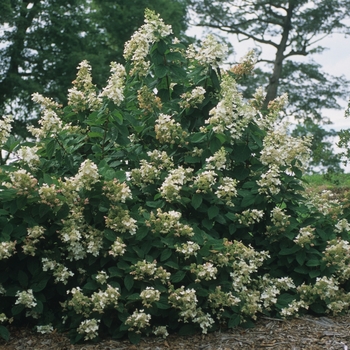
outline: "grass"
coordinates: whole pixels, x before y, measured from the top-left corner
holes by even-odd
[[[329,189],[333,189],[350,188],[350,173],[335,173],[331,174],[318,174],[306,175],[302,178],[306,181],[306,186],[308,187],[312,187],[319,188],[321,187]]]

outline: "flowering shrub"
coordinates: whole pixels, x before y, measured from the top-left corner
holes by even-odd
[[[329,196],[313,198],[304,194],[301,178],[309,156],[309,139],[294,139],[274,123],[286,99],[286,95],[271,103],[267,115],[259,112],[264,90],[259,89],[251,101],[244,101],[235,84],[252,66],[252,53],[236,68],[225,71],[220,68],[227,49],[209,36],[200,48],[184,46],[171,36],[171,29],[154,13],[147,11],[145,23],[125,46],[126,67],[111,63],[111,77],[104,88],[98,89],[92,82],[90,65],[85,61],[79,64],[77,78],[69,91],[68,106],[63,107],[37,93],[32,98],[42,106],[42,117],[37,128],[30,128],[35,141],[13,146],[10,134],[12,117],[5,117],[0,124],[0,141],[3,151],[14,152],[14,161],[0,168],[0,270],[0,335],[8,340],[7,322],[30,322],[41,334],[55,329],[69,331],[73,342],[98,339],[106,334],[120,339],[126,335],[136,344],[143,333],[166,337],[171,332],[187,333],[249,324],[261,314],[288,317],[310,310],[319,314],[341,312],[349,308],[349,224],[338,203],[329,201]]]

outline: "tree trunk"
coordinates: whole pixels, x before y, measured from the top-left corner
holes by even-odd
[[[269,79],[269,83],[266,90],[267,91],[264,103],[263,109],[267,109],[269,102],[273,100],[277,97],[279,83],[282,73],[283,64],[284,58],[284,53],[286,49],[289,34],[292,27],[292,21],[293,11],[295,6],[292,0],[289,3],[289,5],[283,26],[283,30],[281,40],[277,48],[277,50],[274,63],[273,72]]]

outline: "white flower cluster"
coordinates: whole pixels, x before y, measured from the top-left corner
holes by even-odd
[[[350,232],[350,225],[346,218],[342,219],[335,225],[335,232],[336,232],[340,233],[345,231],[346,232]]]
[[[167,283],[170,278],[170,273],[168,272],[161,266],[157,268],[156,263],[157,262],[150,263],[145,260],[141,261],[139,261],[134,265],[132,266],[132,270],[129,274],[133,275],[135,280],[139,280],[150,279],[148,280],[160,279],[162,283]]]
[[[121,256],[125,253],[126,249],[126,243],[125,245],[123,241],[120,237],[116,237],[118,238],[115,240],[110,248],[109,254],[113,256],[114,257]]]
[[[10,257],[11,257],[15,250],[16,242],[17,241],[11,242],[12,241],[8,241],[6,242],[0,242],[0,260],[7,259]]]
[[[294,300],[286,307],[281,309],[280,313],[282,317],[298,316],[298,313],[301,308],[303,308],[307,310],[309,307],[309,305],[303,300],[298,300],[300,301]]]
[[[232,281],[232,286],[234,291],[238,292],[247,290],[247,284],[251,283],[252,279],[251,274],[257,271],[258,269],[269,256],[267,251],[262,251],[259,252],[254,250],[251,246],[246,246],[241,242],[235,241],[233,242],[225,240],[224,244],[226,248],[226,254],[228,257],[228,262],[225,264],[231,266],[232,270],[230,274]],[[215,262],[215,255],[213,259]]]
[[[267,234],[272,234],[277,231],[277,232],[284,231],[287,226],[289,226],[290,222],[289,220],[290,216],[285,213],[285,209],[280,209],[282,208],[275,206],[270,213],[271,221],[273,225],[272,227],[268,226],[267,229]]]
[[[106,217],[105,218],[106,227],[107,227],[117,232],[123,233],[128,232],[132,235],[136,234],[137,227],[136,220],[130,217],[129,212],[130,211],[119,206],[115,206],[110,208],[108,212],[108,216]]]
[[[150,326],[151,315],[145,313],[143,309],[139,311],[139,310],[136,309],[131,316],[129,316],[125,322],[125,325],[129,326],[129,330],[131,331],[135,331],[137,333],[141,333],[141,329],[145,328]]]
[[[21,291],[23,292],[17,291],[16,294],[17,299],[15,303],[15,304],[19,304],[23,305],[27,308],[34,308],[37,304],[36,300],[33,294],[33,290],[31,289],[26,290],[28,291]]]
[[[316,191],[306,191],[307,199],[306,204],[311,212],[315,212],[315,210],[325,215],[335,214],[340,214],[342,211],[342,206],[338,199],[336,199],[333,192],[329,190],[323,190],[322,192]]]
[[[169,169],[173,167],[173,161],[172,157],[168,156],[165,151],[154,150],[146,153],[150,158],[150,162],[144,159],[140,160],[140,168],[131,170],[131,181],[137,185],[141,187],[148,183],[154,183],[160,176],[162,169]]]
[[[68,90],[68,104],[72,106],[75,111],[83,111],[87,109],[96,110],[102,105],[101,97],[97,97],[95,86],[92,84],[91,67],[87,60],[83,60],[77,67],[78,71],[76,79],[73,82],[74,87]]]
[[[43,235],[44,235],[45,230],[43,227],[39,226],[35,226],[27,229],[27,236],[24,242],[23,243],[22,247],[24,254],[35,256],[36,247],[35,246],[39,241],[40,239],[44,239]]]
[[[159,326],[154,328],[153,333],[156,336],[160,336],[164,338],[166,338],[169,334],[167,330],[166,326]]]
[[[227,45],[219,43],[211,33],[202,42],[202,44],[197,53],[193,45],[189,45],[189,46],[186,52],[187,58],[191,60],[195,60],[201,65],[206,66],[210,66],[216,70],[227,56],[228,49]]]
[[[197,299],[196,292],[193,288],[191,289],[186,289],[183,285],[182,287],[172,291],[171,292],[168,299],[171,305],[175,308],[180,310],[179,314],[186,323],[191,319],[194,319],[197,315],[197,304],[198,300]]]
[[[195,107],[200,104],[204,101],[206,91],[203,87],[199,86],[197,86],[192,90],[182,94],[180,97],[183,99],[179,103],[180,107],[182,108],[186,108]]]
[[[12,128],[13,116],[11,115],[5,115],[7,116],[3,116],[2,120],[0,120],[0,146],[2,146],[6,142],[10,135]]]
[[[108,81],[107,85],[102,91],[99,96],[101,97],[105,96],[114,102],[118,107],[124,99],[124,82],[126,73],[124,66],[115,62],[111,62],[110,67],[111,75]]]
[[[150,163],[146,160],[142,159],[141,161],[140,159],[140,168],[136,168],[131,170],[131,181],[137,185],[141,187],[148,183],[154,183],[156,179],[158,179],[161,173],[160,169],[156,166]]]
[[[108,306],[117,307],[118,305],[118,301],[120,296],[119,289],[108,285],[107,286],[106,290],[99,290],[98,292],[94,292],[90,298],[82,293],[81,288],[77,287],[67,292],[67,294],[72,294],[72,298],[70,300],[66,301],[64,306],[68,306],[72,307],[77,314],[81,314],[85,317],[89,317],[93,312],[99,312],[101,315]]]
[[[14,171],[9,174],[10,179],[10,183],[6,182],[2,184],[8,188],[12,188],[16,190],[18,195],[23,195],[27,196],[34,190],[37,185],[38,181],[29,173],[25,170],[23,169],[19,169],[21,170]]]
[[[217,175],[215,171],[211,170],[206,170],[208,171],[203,171],[198,174],[194,179],[194,186],[197,188],[196,193],[207,193],[212,191],[212,188],[215,184]]]
[[[3,323],[7,321],[8,320],[7,316],[3,313],[0,313],[0,323]]]
[[[211,125],[212,125],[215,132],[222,133],[228,131],[231,137],[231,143],[234,143],[234,140],[241,138],[243,132],[251,121],[254,120],[256,112],[254,108],[243,101],[242,96],[238,91],[236,81],[229,74],[222,77],[221,88],[221,93],[222,97],[218,104],[209,112],[210,118],[204,122]]]
[[[191,270],[191,273],[195,274],[197,278],[196,278],[195,282],[199,283],[202,279],[208,281],[214,279],[216,279],[216,275],[218,271],[218,269],[210,262],[206,262],[206,263],[199,265],[201,264],[191,264],[190,266]]]
[[[176,122],[175,121],[172,116],[160,113],[155,123],[155,129],[156,137],[159,142],[163,144],[167,143],[172,144],[178,143],[182,143],[187,134],[182,128],[180,123]]]
[[[151,11],[146,8],[145,15],[145,24],[136,31],[128,42],[126,42],[124,49],[124,57],[127,61],[131,60],[134,66],[130,74],[137,73],[144,76],[147,74],[150,64],[146,58],[149,53],[150,46],[161,38],[168,36],[172,33],[172,29],[170,25],[165,25],[160,16]]]
[[[158,169],[169,169],[173,167],[174,165],[172,157],[168,155],[165,151],[154,150],[152,151],[148,151],[147,154],[150,158],[150,162],[151,160],[152,164],[156,165]]]
[[[43,203],[51,207],[58,207],[62,205],[62,201],[56,196],[58,196],[58,192],[59,190],[57,189],[55,184],[51,184],[50,186],[45,183],[39,188],[38,192],[41,200],[41,203]]]
[[[308,285],[304,283],[301,286],[297,287],[298,294],[300,295],[301,300],[305,302],[306,305],[310,305],[315,302],[318,298],[322,300],[327,301],[327,308],[335,314],[343,311],[348,310],[350,303],[350,295],[343,290],[339,288],[339,281],[333,277],[327,277],[325,276],[321,278],[317,278],[315,283]]]
[[[310,225],[305,227],[300,228],[299,233],[295,238],[293,241],[298,245],[299,245],[302,247],[303,247],[307,244],[313,245],[312,242],[312,241],[315,237],[314,233],[315,229],[316,228],[312,228]]]
[[[36,326],[36,329],[38,333],[45,334],[52,333],[54,329],[53,328],[51,324],[47,324],[49,325],[44,325]]]
[[[49,260],[48,258],[42,258],[42,261],[43,271],[47,271],[49,270],[53,271],[53,275],[55,278],[55,283],[57,283],[62,282],[65,286],[68,282],[69,277],[75,276],[74,275],[73,271],[69,271],[67,267],[53,260]]]
[[[230,206],[234,206],[234,205],[232,201],[233,198],[237,197],[238,194],[237,189],[237,185],[238,181],[229,177],[222,177],[224,178],[220,179],[220,184],[215,192],[215,195],[225,201],[226,201],[226,205]]]
[[[86,224],[83,213],[84,209],[84,205],[75,205],[71,210],[67,218],[61,221],[62,223],[62,228],[58,231],[61,241],[66,244],[66,249],[68,253],[67,259],[72,260],[79,260],[85,258],[88,252],[89,253],[96,257],[100,254],[100,249],[102,248],[103,238],[103,232],[93,227]]]
[[[72,178],[70,179],[65,179],[68,180],[72,180],[76,187],[77,192],[78,191],[83,188],[87,190],[91,190],[93,184],[97,183],[99,180],[100,176],[98,173],[98,169],[97,165],[92,162],[91,160],[87,159],[81,164],[77,174]]]
[[[183,254],[185,259],[187,259],[191,257],[191,256],[195,256],[197,255],[197,251],[200,250],[200,246],[196,243],[191,241],[187,241],[186,243],[182,243],[181,246],[176,246],[176,251],[181,253]]]
[[[193,175],[193,168],[184,168],[181,166],[176,169],[170,170],[168,175],[165,179],[163,183],[160,188],[160,192],[163,198],[165,198],[168,202],[172,202],[172,201],[181,199],[180,192],[182,186],[192,179]]]
[[[237,214],[237,216],[239,223],[244,225],[247,226],[253,225],[255,223],[260,222],[264,215],[264,211],[262,210],[252,209],[248,209],[239,214]]]
[[[209,313],[207,313],[205,314],[200,308],[198,311],[197,309],[197,314],[195,318],[194,317],[193,322],[198,323],[201,328],[202,328],[202,332],[203,334],[207,334],[208,329],[216,322],[214,320]]]
[[[215,314],[219,314],[225,311],[225,307],[231,308],[232,307],[238,305],[241,301],[240,299],[232,294],[232,292],[224,292],[221,290],[221,286],[216,286],[215,291],[209,294],[208,299],[211,308],[213,313]]]
[[[100,320],[94,319],[88,319],[83,321],[82,321],[77,330],[78,333],[81,334],[85,334],[84,340],[91,340],[97,337],[98,335],[99,326]]]
[[[94,277],[96,281],[100,284],[107,284],[107,281],[109,277],[105,271],[99,271]]]
[[[260,280],[260,286],[261,294],[260,298],[264,308],[268,310],[270,307],[277,303],[277,296],[280,294],[281,290],[285,290],[294,289],[295,285],[292,279],[287,277],[279,278],[272,278],[268,275],[264,275]]]
[[[50,98],[46,98],[41,95],[35,92],[32,96],[32,100],[37,103],[39,103],[42,107],[42,116],[38,123],[42,128],[36,128],[32,126],[28,127],[28,129],[32,134],[35,137],[39,138],[47,136],[51,136],[57,133],[62,130],[62,121],[57,113],[57,112],[61,106]]]
[[[40,148],[36,146],[32,147],[26,146],[22,146],[18,151],[17,153],[18,157],[32,169],[36,169],[38,165],[40,162],[39,155],[38,157],[37,152]]]
[[[132,196],[131,191],[129,187],[125,182],[121,183],[120,182],[119,180],[115,179],[112,181],[105,181],[105,183],[102,189],[103,189],[104,193],[109,200],[113,203],[125,203],[126,199],[132,199]]]
[[[223,147],[218,150],[218,151],[214,153],[214,155],[206,159],[206,163],[205,168],[211,170],[221,170],[226,169],[226,165],[227,159],[226,160],[227,153],[224,147]]]
[[[328,267],[332,265],[337,267],[335,274],[340,281],[347,281],[350,277],[350,245],[348,241],[339,239],[337,240],[333,240],[329,242],[324,252],[323,260],[326,260]]]
[[[271,164],[273,165],[270,165],[267,171],[261,175],[261,179],[257,181],[257,183],[260,187],[258,191],[261,194],[265,194],[268,198],[279,193],[280,191],[280,187],[282,183],[280,179],[280,171],[277,165],[275,164]]]
[[[303,138],[295,138],[288,134],[287,130],[287,126],[286,124],[279,128],[276,127],[268,131],[263,142],[263,148],[260,157],[261,162],[265,165],[274,165],[278,167],[285,167],[289,169],[291,164],[296,160],[295,166],[297,166],[301,171],[305,171],[308,165],[311,152],[310,148],[311,144],[311,139],[307,137]]]
[[[149,221],[145,223],[152,228],[152,232],[156,233],[167,234],[172,234],[177,237],[184,236],[190,237],[194,235],[193,229],[189,225],[180,223],[179,221],[182,215],[181,212],[172,211],[166,212],[162,212],[160,208],[157,209],[157,214],[151,213]]]
[[[153,303],[160,300],[160,295],[161,295],[160,291],[157,290],[152,287],[146,287],[140,294],[140,296],[142,300],[142,304],[146,307],[151,307]]]

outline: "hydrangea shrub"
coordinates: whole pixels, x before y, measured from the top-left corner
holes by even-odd
[[[171,28],[151,11],[146,11],[145,23],[125,45],[126,66],[111,62],[111,75],[106,87],[99,89],[92,82],[90,65],[85,60],[79,65],[77,77],[68,93],[68,106],[64,107],[36,93],[32,98],[43,107],[38,127],[30,128],[34,141],[18,145],[10,135],[12,117],[5,117],[0,124],[0,140],[3,151],[13,152],[11,163],[1,166],[0,209],[0,335],[8,340],[7,323],[29,322],[40,332],[69,331],[72,341],[97,340],[107,335],[117,339],[126,336],[136,344],[143,335],[167,336],[171,332],[186,334],[199,331],[203,333],[221,328],[248,325],[261,314],[288,317],[310,310],[318,314],[338,313],[348,309],[350,302],[349,286],[350,268],[349,223],[339,204],[326,191],[320,196],[307,196],[300,180],[308,162],[310,140],[293,138],[275,122],[286,101],[286,95],[271,102],[267,114],[259,112],[265,94],[260,88],[250,101],[245,101],[237,89],[237,81],[247,75],[255,62],[250,52],[238,66],[225,70],[220,67],[227,50],[209,35],[198,49],[191,45],[187,48],[171,35]]]

